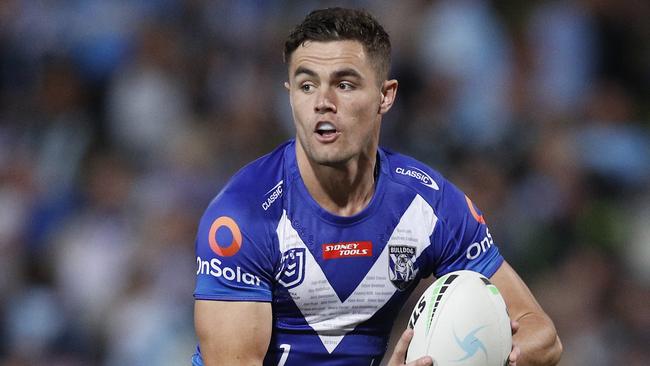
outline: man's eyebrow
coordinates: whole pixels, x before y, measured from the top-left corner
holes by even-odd
[[[354,69],[350,68],[343,68],[345,69],[338,70],[334,72],[331,74],[332,78],[336,79],[340,79],[346,77],[353,77],[361,79],[362,77],[360,73]]]
[[[332,73],[331,77],[335,79],[340,79],[345,77],[349,77],[362,78],[361,74],[356,70],[352,68],[343,68],[345,69],[338,70]],[[295,77],[301,74],[305,74],[312,77],[316,77],[317,76],[316,72],[310,69],[303,66],[299,66],[294,73],[294,77]]]
[[[312,70],[302,66],[300,66],[295,70],[294,75],[294,77],[298,76],[300,74],[305,74],[309,76],[315,77],[317,73]]]

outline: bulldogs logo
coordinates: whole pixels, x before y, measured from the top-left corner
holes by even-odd
[[[416,251],[415,247],[403,245],[389,245],[389,278],[393,284],[398,290],[402,291],[409,287],[415,278],[419,270],[415,267]]]
[[[279,283],[283,285],[285,288],[290,289],[299,285],[303,282],[305,269],[305,248],[293,248],[287,250],[282,254],[280,271],[276,277]]]

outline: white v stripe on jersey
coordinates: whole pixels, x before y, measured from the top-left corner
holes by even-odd
[[[430,237],[438,220],[431,206],[420,196],[416,195],[392,233],[390,238],[370,270],[348,298],[341,301],[315,258],[293,227],[285,210],[276,228],[281,254],[291,249],[304,249],[304,280],[298,285],[288,290],[293,300],[303,315],[306,321],[318,335],[328,352],[332,353],[346,335],[359,324],[369,319],[390,300],[396,290],[389,278],[389,262],[388,245],[405,245],[401,237],[405,232],[417,242],[407,243],[416,247],[416,260],[430,244]]]
[[[385,354],[395,317],[420,279],[431,274],[440,275],[459,269],[474,270],[490,278],[504,261],[496,245],[482,246],[480,253],[475,251],[476,243],[492,242],[485,221],[475,218],[481,214],[459,189],[430,167],[410,157],[381,148],[377,149],[378,173],[373,198],[363,211],[353,217],[342,217],[326,211],[314,201],[302,179],[296,156],[296,140],[291,140],[249,164],[233,176],[207,207],[200,221],[195,242],[197,273],[194,297],[198,300],[271,302],[273,315],[273,333],[263,362],[263,366],[291,366],[370,365],[380,363]],[[236,254],[225,257],[214,250],[215,243],[227,245],[238,231],[243,235]],[[233,220],[237,225],[215,228],[215,222],[224,216]],[[195,365],[202,364],[198,346]]]

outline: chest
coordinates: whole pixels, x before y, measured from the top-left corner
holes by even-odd
[[[424,260],[420,260],[432,243],[430,238],[438,220],[432,209],[422,198],[416,196],[399,210],[386,210],[353,225],[337,225],[325,222],[315,215],[293,213],[290,217],[285,211],[278,225],[276,232],[281,260],[276,272],[277,286],[287,291],[292,300],[307,317],[333,317],[339,313],[355,314],[353,322],[369,318],[380,308],[385,305],[396,292],[403,291],[418,278]]]

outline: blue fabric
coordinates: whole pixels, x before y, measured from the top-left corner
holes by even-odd
[[[373,197],[365,209],[352,217],[339,217],[321,208],[309,194],[298,171],[294,142],[290,141],[269,154],[250,164],[235,175],[208,207],[200,223],[196,240],[197,270],[196,299],[213,300],[272,302],[274,314],[273,334],[264,365],[278,365],[284,354],[284,365],[320,365],[379,364],[385,352],[393,320],[419,280],[432,274],[438,276],[458,269],[470,269],[491,277],[503,261],[479,210],[464,194],[435,171],[414,159],[385,150],[379,149],[380,168]]]

